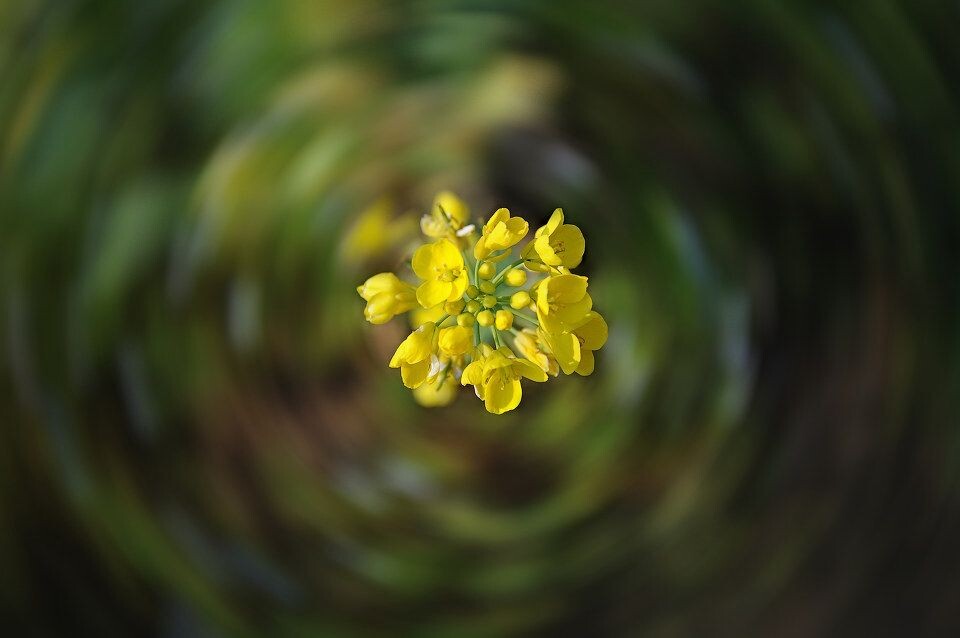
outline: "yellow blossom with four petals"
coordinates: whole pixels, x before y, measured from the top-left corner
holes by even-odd
[[[431,365],[431,358],[434,354],[434,337],[437,326],[432,322],[426,322],[410,334],[398,347],[389,364],[390,368],[400,368],[402,381],[407,388],[416,388],[428,379]]]
[[[402,281],[394,273],[380,273],[367,279],[362,285],[357,287],[357,291],[367,304],[364,310],[364,315],[367,321],[374,324],[384,324],[396,315],[404,313],[416,308],[418,304],[414,286]]]
[[[499,208],[484,225],[482,235],[474,249],[474,255],[476,259],[486,259],[492,252],[511,248],[522,240],[527,234],[529,229],[528,222],[518,217],[512,217],[506,208]]]
[[[425,235],[436,239],[445,238],[453,240],[458,237],[462,237],[473,230],[467,224],[470,216],[468,207],[461,199],[451,192],[443,191],[436,196],[430,213],[423,215],[420,221],[421,230]]]
[[[463,256],[454,243],[447,239],[442,239],[436,242],[424,245],[417,249],[412,259],[412,267],[416,275],[423,281],[416,291],[416,298],[423,307],[430,308],[446,301],[454,301],[462,297],[469,283]]]
[[[528,360],[517,358],[506,346],[492,351],[486,356],[475,360],[464,369],[461,379],[461,385],[474,385],[477,396],[484,400],[486,409],[493,414],[500,414],[515,409],[520,403],[522,397],[521,376],[539,382],[548,380],[545,372]]]
[[[588,278],[571,274],[561,274],[548,277],[540,282],[535,288],[536,298],[536,311],[541,327],[548,332],[553,333],[568,331],[582,320],[592,307],[592,299],[587,292]]]
[[[567,269],[575,268],[581,263],[585,249],[585,242],[582,232],[577,226],[564,223],[564,215],[562,209],[557,208],[552,215],[547,224],[536,231],[534,241],[528,243],[522,253],[528,268],[545,272],[561,266]]]
[[[535,364],[548,374],[555,377],[559,375],[559,364],[542,337],[537,330],[526,328],[516,333],[514,339],[514,344],[520,354]]]

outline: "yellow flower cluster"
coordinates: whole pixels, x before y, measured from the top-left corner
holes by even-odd
[[[545,226],[541,227],[520,251],[520,257],[501,266],[530,231],[526,221],[501,207],[479,229],[470,222],[469,207],[455,195],[445,191],[436,196],[432,210],[421,219],[421,231],[432,240],[416,249],[409,264],[419,283],[409,284],[392,273],[375,274],[356,289],[367,304],[363,314],[370,323],[382,325],[397,315],[409,312],[416,329],[398,346],[389,367],[400,368],[403,384],[412,389],[417,402],[429,407],[449,404],[455,397],[457,385],[471,385],[490,413],[501,414],[517,407],[522,397],[521,378],[542,382],[561,373],[587,375],[594,371],[594,354],[607,340],[607,323],[592,307],[587,278],[570,272],[581,263],[586,245],[579,227],[565,223],[562,209],[556,209]]]

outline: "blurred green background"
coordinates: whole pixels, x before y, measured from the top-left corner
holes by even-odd
[[[177,636],[453,636],[956,635],[960,627],[960,434],[958,430],[960,259],[960,4],[925,0],[841,2],[362,0],[206,1],[8,0],[0,8],[0,605],[8,635]],[[355,286],[372,273],[393,268],[416,241],[416,219],[445,188],[456,190],[482,216],[503,205],[539,226],[557,205],[586,233],[591,293],[612,330],[593,376],[526,386],[521,409],[495,418],[466,389],[450,408],[423,410],[386,365],[406,326],[365,324]]]

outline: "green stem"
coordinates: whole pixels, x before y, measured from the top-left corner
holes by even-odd
[[[539,327],[539,323],[536,319],[529,317],[523,314],[516,310],[511,310],[515,318],[519,318],[536,327]]]
[[[478,258],[474,260],[473,279],[469,282],[475,286],[479,286],[479,277],[478,273],[480,264],[482,260]]]
[[[499,332],[495,326],[491,325],[490,327],[492,336],[495,346],[499,349],[502,345],[500,341]]]

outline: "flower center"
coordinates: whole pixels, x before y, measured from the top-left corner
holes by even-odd
[[[498,388],[502,389],[512,382],[515,378],[510,367],[506,367],[498,369],[494,372],[491,381],[498,384]]]
[[[442,264],[435,268],[436,277],[439,281],[448,282],[453,282],[460,276],[460,268],[449,268],[446,264]]]

